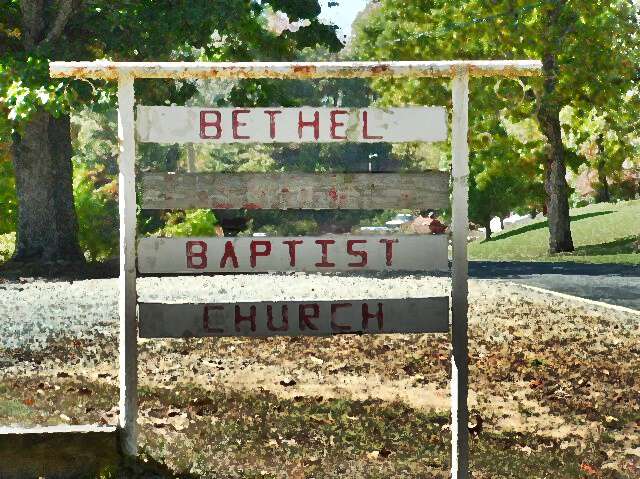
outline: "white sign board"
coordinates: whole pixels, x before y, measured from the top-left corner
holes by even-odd
[[[183,304],[139,303],[139,335],[143,338],[165,338],[219,336],[323,336],[335,334],[360,333],[368,334],[449,332],[449,300],[445,297],[394,299],[281,302],[255,302],[208,304]]]
[[[192,238],[159,238],[155,237],[141,238],[138,242],[138,270],[142,273],[217,273],[221,272],[338,271],[355,271],[364,270],[375,271],[394,270],[417,271],[448,271],[448,235],[434,235],[362,236],[340,235],[317,237],[286,237]]]
[[[317,143],[340,142],[428,142],[445,141],[447,137],[447,122],[445,107],[415,107],[380,109],[318,108],[309,107],[293,108],[239,108],[139,106],[137,110],[137,138],[139,142],[170,143]]]

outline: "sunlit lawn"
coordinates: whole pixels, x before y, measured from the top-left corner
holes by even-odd
[[[640,253],[634,252],[634,246],[640,234],[640,200],[626,202],[597,204],[571,210],[571,230],[576,250],[572,253],[553,255],[548,255],[548,225],[546,220],[538,220],[532,223],[511,229],[495,235],[488,241],[482,241],[471,244],[469,248],[469,254],[472,259],[500,260],[547,261],[569,261],[599,263],[617,263],[640,264]]]

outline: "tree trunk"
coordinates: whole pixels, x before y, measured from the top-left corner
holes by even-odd
[[[73,200],[70,125],[70,117],[66,115],[56,118],[41,109],[27,122],[21,135],[15,135],[13,141],[13,154],[18,202],[18,216],[16,250],[12,260],[38,262],[68,261],[81,262],[85,261],[78,244],[78,227]]]
[[[537,116],[542,132],[547,139],[548,143],[544,185],[546,196],[547,213],[549,228],[549,253],[574,251],[570,226],[568,187],[566,180],[566,166],[564,156],[564,147],[562,143],[560,120],[559,119],[560,107],[554,95],[557,75],[557,69],[555,57],[551,53],[543,56],[544,91],[539,99]]]
[[[485,241],[490,240],[492,234],[490,220],[491,220],[489,217],[489,220],[485,221]]]
[[[605,169],[606,163],[604,148],[603,134],[599,134],[596,141],[598,149],[599,160],[597,164],[597,168],[599,187],[596,197],[596,202],[610,202],[611,200],[610,192]]]
[[[600,160],[597,165],[599,186],[596,197],[596,202],[600,203],[603,202],[610,202],[611,198],[610,191],[606,174],[604,170],[605,162],[604,160]]]

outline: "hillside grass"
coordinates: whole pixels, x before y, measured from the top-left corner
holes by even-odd
[[[617,203],[601,203],[571,210],[571,230],[575,248],[575,252],[551,255],[547,252],[549,236],[547,219],[539,220],[495,234],[489,241],[483,240],[469,245],[469,255],[471,259],[482,260],[556,261],[568,261],[590,263],[609,263],[640,264],[640,253],[634,252],[636,242],[640,236],[640,199]]]

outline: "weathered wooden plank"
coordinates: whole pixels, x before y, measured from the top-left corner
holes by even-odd
[[[318,301],[288,302],[257,302],[202,304],[179,304],[139,303],[140,338],[153,338],[223,336],[323,336],[335,334],[358,333],[370,334],[447,332],[449,325],[449,305],[448,296],[425,298]]]
[[[253,237],[223,238],[165,238],[151,237],[138,239],[138,270],[142,273],[193,273],[304,271],[308,272],[327,271],[354,271],[365,270],[374,271],[393,270],[416,271],[448,271],[448,235],[421,235],[369,236],[334,235],[321,237],[271,237],[257,238]]]
[[[289,108],[241,108],[138,106],[137,111],[137,133],[139,142],[172,143],[319,143],[342,142],[406,142],[417,141],[426,142],[445,141],[447,137],[447,115],[444,107],[412,107],[383,109],[367,108],[317,108],[311,107]]]
[[[380,173],[344,174],[338,173],[326,174],[304,173],[295,174],[273,173],[221,173],[217,174],[203,173],[146,173],[142,175],[142,207],[146,209],[184,209],[199,208],[232,209],[358,209],[364,210],[396,208],[445,208],[449,202],[449,176],[447,172],[431,171],[422,173]]]

